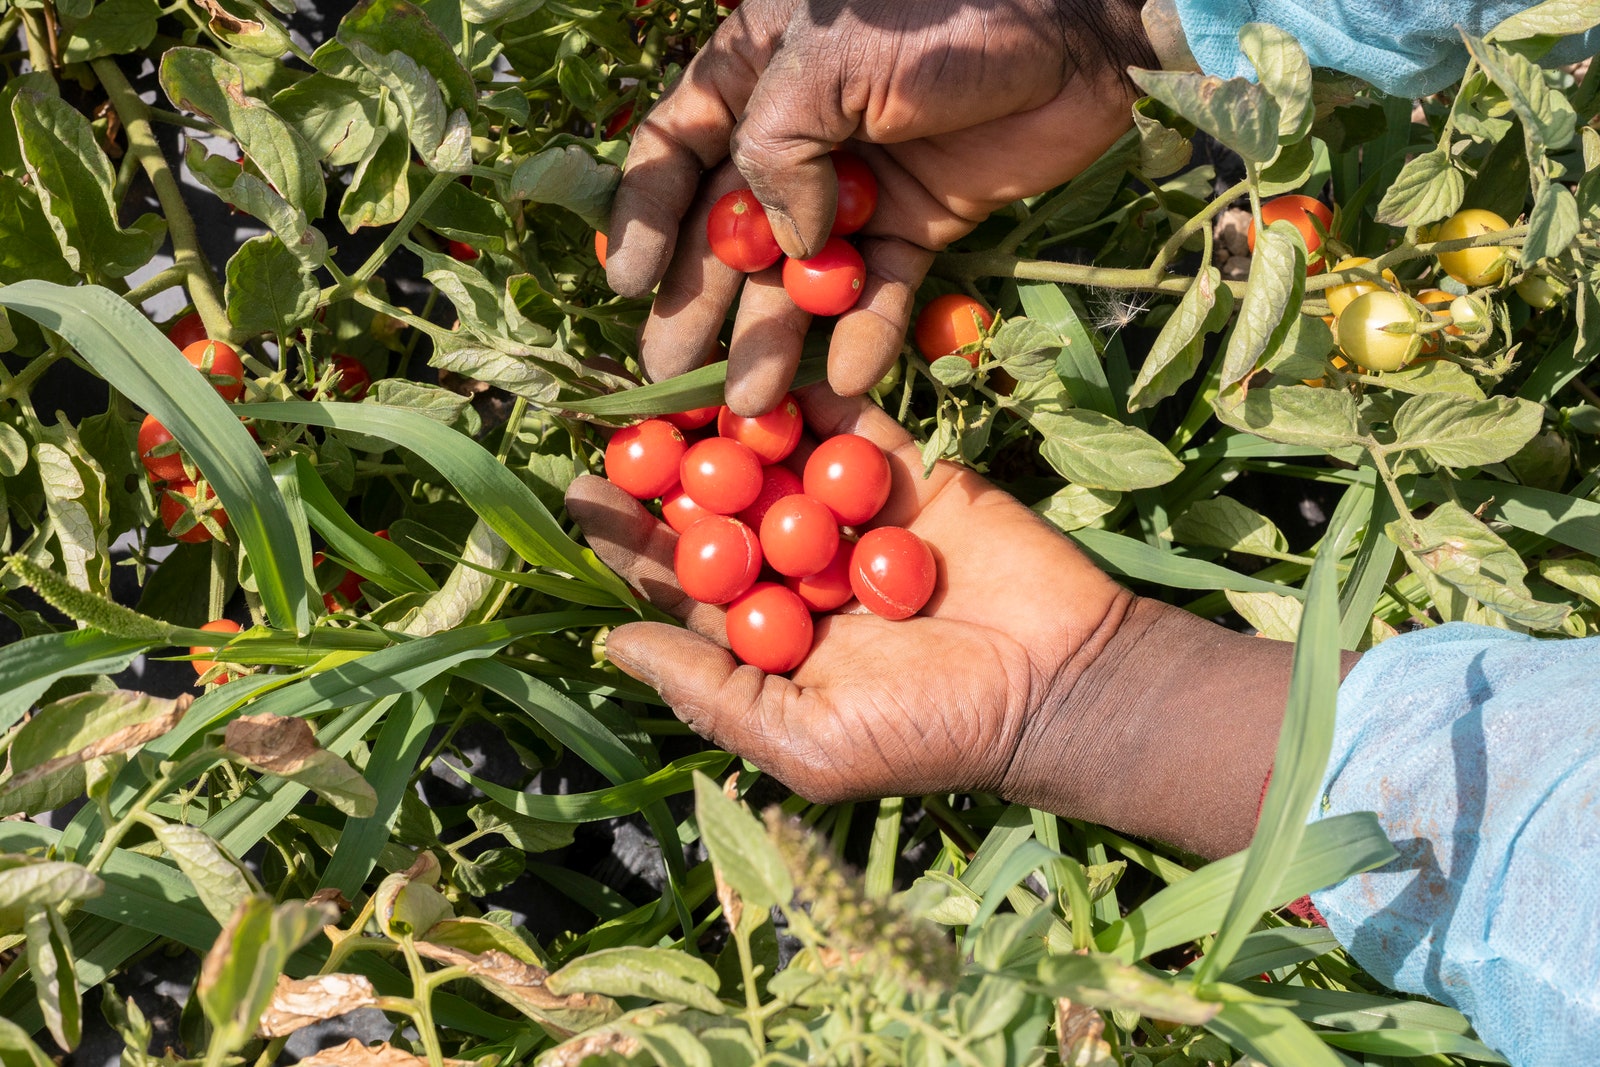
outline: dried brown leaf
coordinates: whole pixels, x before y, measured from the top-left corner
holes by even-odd
[[[379,1000],[371,981],[364,976],[335,973],[297,980],[280,975],[270,1004],[260,1021],[256,1035],[266,1038],[284,1037],[309,1024],[336,1017],[363,1007],[375,1006]]]
[[[8,784],[10,788],[18,788],[67,767],[139,747],[165,734],[176,726],[194,699],[193,695],[185,694],[170,702],[170,706],[153,718],[127,726],[76,751],[46,761],[23,771],[12,778]]]
[[[557,1036],[565,1037],[617,1015],[616,1004],[609,998],[598,994],[578,993],[560,996],[545,987],[549,972],[498,950],[491,950],[478,954],[445,945],[418,941],[415,946],[420,955],[444,964],[464,968],[468,975],[511,1005],[523,1011]]]
[[[427,1064],[427,1060],[393,1046],[386,1042],[370,1046],[366,1045],[356,1038],[351,1038],[343,1044],[328,1048],[299,1061],[300,1067],[416,1067]],[[473,1061],[446,1058],[442,1061],[448,1067],[468,1067]]]

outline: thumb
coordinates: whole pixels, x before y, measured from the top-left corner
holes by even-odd
[[[731,134],[730,152],[735,164],[765,208],[776,238],[786,255],[804,260],[819,252],[833,223],[837,196],[837,179],[829,154],[834,146],[852,136],[859,124],[859,115],[844,112],[844,87],[839,76],[817,61],[815,50],[785,46],[775,53],[750,96],[745,113]]]
[[[623,625],[608,634],[606,656],[627,674],[657,690],[676,715],[699,734],[720,747],[748,759],[805,795],[811,785],[805,764],[817,762],[805,728],[805,716],[789,712],[802,700],[800,687],[782,676],[766,674],[754,666],[740,665],[728,651],[708,639],[683,628],[663,623],[640,622]]]

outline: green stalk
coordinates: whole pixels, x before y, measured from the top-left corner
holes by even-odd
[[[232,329],[215,275],[201,250],[196,227],[184,200],[176,177],[162,152],[149,119],[149,110],[111,58],[92,60],[91,66],[106,91],[127,135],[130,152],[136,156],[151,182],[166,218],[173,247],[174,264],[185,272],[191,297],[211,338],[231,339]]]

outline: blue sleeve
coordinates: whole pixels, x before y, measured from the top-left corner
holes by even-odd
[[[1600,640],[1538,640],[1485,627],[1452,624],[1391,639],[1362,657],[1340,688],[1334,746],[1316,819],[1364,809],[1375,811],[1401,856],[1388,865],[1312,895],[1331,931],[1369,973],[1395,989],[1430,996],[1467,1014],[1481,1039],[1519,1067],[1594,1062],[1595,1033],[1600,1032]]]
[[[1335,69],[1360,78],[1393,95],[1413,98],[1434,93],[1460,78],[1468,58],[1457,25],[1480,36],[1509,16],[1532,5],[1530,0],[1208,0],[1174,0],[1189,48],[1204,72],[1224,78],[1240,76],[1255,80],[1255,71],[1239,48],[1238,29],[1250,22],[1270,23],[1294,34],[1315,66]],[[1574,62],[1593,54],[1600,45],[1599,28],[1561,42],[1545,61],[1551,63]]]

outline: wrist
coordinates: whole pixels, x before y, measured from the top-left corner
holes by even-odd
[[[1105,824],[1125,833],[1162,840],[1208,857],[1227,854],[1249,843],[1261,784],[1270,769],[1287,695],[1293,645],[1238,634],[1173,606],[1123,593],[1099,628],[1083,643],[1027,723],[1000,792],[1007,799],[1072,818]]]

